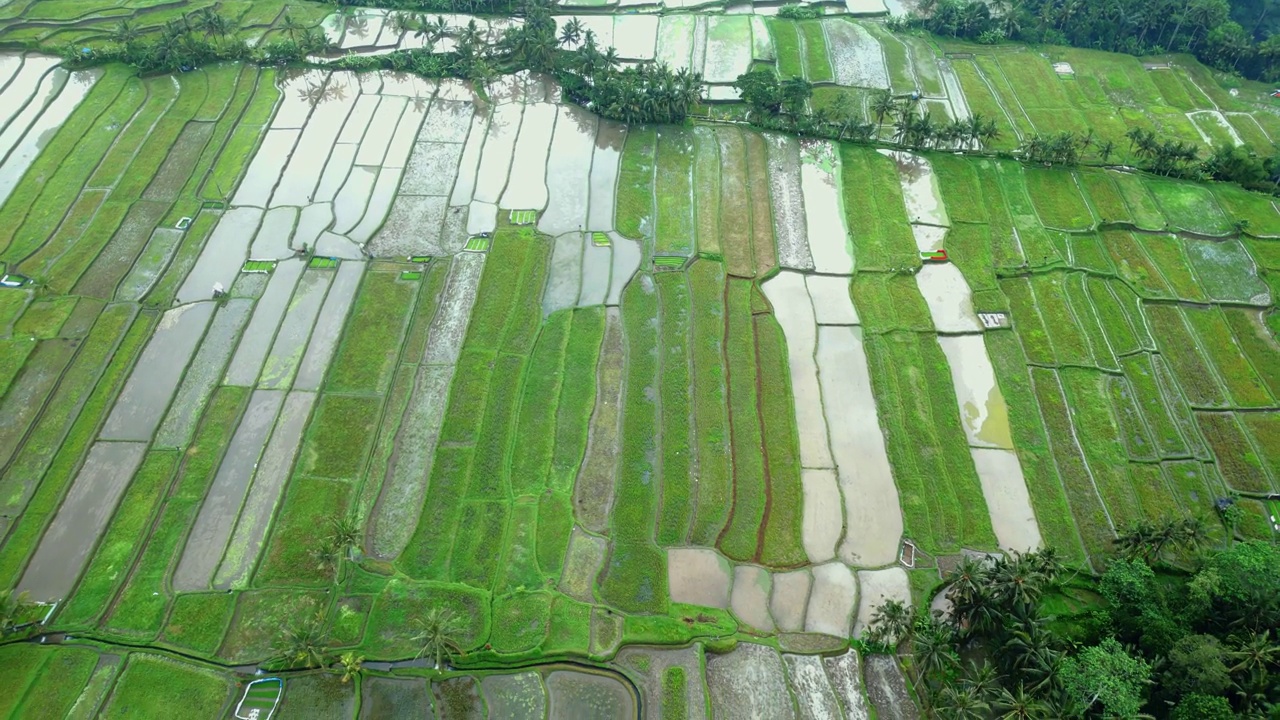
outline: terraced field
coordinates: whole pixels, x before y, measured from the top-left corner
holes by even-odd
[[[30,594],[46,630],[95,643],[0,644],[10,669],[0,713],[26,717],[199,716],[399,717],[428,706],[441,717],[919,717],[911,689],[894,657],[853,651],[882,601],[928,604],[945,567],[965,551],[1021,552],[1051,545],[1078,570],[1101,569],[1116,533],[1142,520],[1198,514],[1214,521],[1214,537],[1274,538],[1267,502],[1280,488],[1280,345],[1276,339],[1280,214],[1271,199],[1232,186],[1191,184],[1118,168],[1026,167],[1013,160],[799,139],[729,123],[626,127],[563,101],[551,80],[522,73],[480,87],[395,73],[225,65],[143,78],[119,66],[68,74],[44,55],[0,55],[0,157],[0,261],[21,286],[0,288],[0,587]],[[759,63],[865,100],[875,88],[923,95],[925,112],[997,117],[1005,149],[1031,133],[1091,128],[1123,157],[1130,126],[1216,144],[1269,137],[1272,115],[1224,91],[1188,60],[1150,71],[1133,58],[1080,51],[998,53],[894,34],[872,20],[832,17],[794,22],[760,14],[585,14],[577,19],[628,63],[658,60],[704,73],[710,102],[736,101],[733,79]],[[93,17],[33,4],[6,6],[0,38],[93,37],[107,20],[169,12],[128,6]],[[324,19],[331,40],[355,55],[426,46],[380,10]],[[322,669],[248,677],[306,632],[329,653],[365,659],[353,683]],[[450,670],[421,657],[424,629],[441,610],[454,619]],[[276,14],[245,4],[242,31],[284,32]],[[1220,497],[1243,510],[1233,528],[1216,523]],[[1076,75],[1058,76],[1048,60],[1070,62]],[[492,20],[477,29],[495,36],[511,21]]]

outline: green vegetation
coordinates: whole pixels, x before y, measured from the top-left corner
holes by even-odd
[[[159,717],[167,715],[193,713],[210,717],[220,711],[231,689],[226,681],[210,672],[195,669],[166,658],[143,654],[130,655],[110,698],[102,713],[103,718],[146,717]],[[157,688],[166,688],[162,693]]]
[[[799,24],[780,20],[770,20],[768,24],[777,56],[777,73],[784,78],[804,78],[804,60],[801,54],[799,34]]]
[[[204,654],[212,654],[216,652],[231,619],[235,596],[224,593],[202,593],[198,594],[183,594],[176,597],[163,634],[164,641]]]
[[[654,210],[654,184],[657,149],[657,132],[651,128],[635,128],[628,132],[622,154],[616,198],[616,225],[619,233],[629,238],[640,239],[653,237],[655,215]]]
[[[1235,342],[1233,334],[1221,310],[1215,307],[1204,309],[1189,307],[1184,309],[1184,316],[1207,356],[1224,382],[1234,407],[1272,407],[1276,404],[1263,382]]]
[[[325,389],[336,392],[382,392],[390,382],[397,356],[385,352],[388,347],[398,347],[407,327],[409,314],[413,304],[416,285],[399,281],[397,272],[374,270],[367,273],[354,303],[344,336],[330,366]]]
[[[692,303],[691,307],[693,378],[692,385],[695,443],[699,479],[695,515],[690,537],[693,544],[714,545],[728,519],[733,495],[729,421],[726,412],[727,383],[723,358],[724,321],[725,307],[723,295],[725,284],[722,267],[717,263],[697,260],[688,270]]]
[[[892,160],[869,149],[843,143],[841,147],[841,182],[847,226],[853,241],[853,250],[860,270],[884,270],[918,267],[921,261],[907,218],[896,169]],[[944,197],[949,199],[948,186],[944,183]]]
[[[815,21],[811,20],[798,23],[799,30],[803,38],[804,48],[804,63],[806,79],[812,82],[830,82],[834,79],[830,62],[828,58],[825,33],[821,21]]]
[[[654,277],[657,287],[661,322],[659,335],[660,349],[659,367],[661,448],[661,507],[656,538],[660,545],[679,545],[684,543],[693,519],[694,488],[691,481],[692,449],[691,402],[690,291],[684,273],[663,273]]]
[[[656,242],[656,253],[690,256],[694,251],[693,190],[694,137],[690,131],[678,127],[659,131],[657,137],[656,177],[654,187],[656,203],[656,227],[653,232]]]
[[[756,358],[761,381],[759,388],[759,407],[767,464],[768,483],[765,515],[766,525],[758,552],[759,561],[770,567],[784,567],[804,564],[807,559],[801,537],[804,503],[800,479],[801,471],[794,407],[787,368],[785,341],[781,328],[771,314],[763,314],[755,316]]]
[[[1193,232],[1211,235],[1223,235],[1232,230],[1231,225],[1223,214],[1212,194],[1207,188],[1193,184],[1148,178],[1146,184],[1172,227]]]
[[[1094,218],[1077,185],[1074,175],[1070,171],[1029,167],[1024,170],[1028,192],[1039,216],[1045,226],[1065,230],[1083,230],[1092,228],[1095,222]]]
[[[754,559],[757,553],[767,500],[768,471],[758,450],[762,445],[762,429],[759,408],[755,337],[750,305],[752,283],[734,279],[729,281],[726,292],[725,355],[733,460],[733,507],[728,526],[719,541],[719,548],[730,558],[741,561]]]
[[[1146,309],[1146,317],[1151,326],[1153,336],[1157,339],[1162,355],[1169,363],[1188,401],[1194,406],[1222,406],[1227,403],[1220,383],[1206,364],[1185,324],[1183,314],[1177,307],[1165,305],[1148,305]]]

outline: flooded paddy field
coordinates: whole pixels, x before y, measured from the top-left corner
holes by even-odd
[[[33,709],[45,693],[75,715],[111,714],[145,694],[140,678],[173,683],[202,715],[227,714],[249,697],[241,683],[286,634],[315,619],[331,652],[363,655],[365,671],[350,684],[327,672],[284,673],[281,714],[395,718],[425,708],[446,717],[694,717],[919,717],[911,686],[894,657],[853,651],[884,601],[921,602],[918,558],[1054,547],[1077,569],[1100,568],[1117,530],[1173,512],[1211,516],[1214,499],[1240,493],[1240,538],[1273,538],[1260,496],[1279,490],[1280,346],[1274,316],[1280,212],[1260,195],[1119,171],[1024,168],[1012,161],[874,149],[697,121],[685,127],[627,127],[564,101],[550,79],[522,73],[480,87],[398,73],[218,66],[167,77],[137,77],[116,67],[68,74],[47,57],[0,55],[0,97],[14,98],[0,129],[0,260],[33,283],[0,290],[0,584],[47,603],[50,629],[101,641],[102,647],[5,648],[27,679],[13,706]],[[760,63],[839,87],[919,92],[951,118],[996,109],[1009,134],[1037,131],[1049,113],[1022,96],[1027,82],[1047,82],[1007,57],[944,58],[945,47],[846,16],[794,23],[755,13],[583,14],[578,19],[626,61],[660,60],[704,73],[713,100],[732,101],[735,77]],[[380,11],[325,20],[340,48],[359,54],[426,46]],[[1271,131],[1245,105],[1178,108],[1191,130],[1224,142]],[[416,655],[433,610],[452,615],[453,670],[442,674]]]

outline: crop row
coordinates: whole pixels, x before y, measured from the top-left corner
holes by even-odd
[[[864,341],[876,396],[887,448],[900,494],[907,534],[925,547],[941,551],[956,549],[994,547],[995,542],[985,502],[960,421],[946,358],[932,333],[896,332],[866,336]]]
[[[698,478],[694,518],[689,539],[695,544],[710,546],[715,544],[727,522],[733,499],[733,465],[730,453],[731,434],[727,413],[727,380],[725,375],[724,316],[726,309],[724,297],[725,281],[722,266],[716,262],[697,261],[688,270],[691,293],[691,315],[692,399],[694,426],[694,453],[697,458]]]
[[[872,150],[851,145],[841,145],[841,182],[846,223],[853,240],[853,252],[860,270],[884,270],[919,267],[920,261],[912,231],[909,225],[896,168],[892,160]]]

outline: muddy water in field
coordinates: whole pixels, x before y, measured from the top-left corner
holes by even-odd
[[[615,197],[621,152],[626,134],[625,126],[611,121],[600,120],[591,168],[590,191],[590,201],[588,217],[588,231],[612,231],[614,227],[614,213]]]
[[[300,214],[296,228],[289,242],[289,248],[294,251],[306,248],[315,250],[319,239],[324,230],[333,222],[333,211],[332,204],[327,202],[305,206]]]
[[[116,300],[128,302],[138,302],[148,293],[168,265],[178,245],[184,236],[183,231],[169,228],[157,228],[153,232],[142,253],[118,288],[116,294]]]
[[[843,708],[845,720],[867,720],[870,716],[870,710],[864,693],[860,658],[857,650],[848,650],[840,656],[822,658],[823,668],[831,682],[833,690]]]
[[[636,716],[637,711],[633,695],[623,683],[611,677],[574,671],[557,670],[547,675],[546,683],[550,700],[548,718],[595,718],[599,720],[625,720]]]
[[[295,255],[289,245],[299,214],[296,207],[281,207],[272,209],[267,212],[250,248],[249,257],[253,259],[269,259],[282,260]]]
[[[53,99],[33,121],[20,141],[15,142],[0,169],[0,204],[8,198],[13,189],[39,153],[52,138],[54,133],[65,121],[85,97],[103,72],[99,70],[76,71],[63,81],[60,75],[65,72],[60,69],[50,74],[49,94],[57,93],[57,97]],[[41,98],[39,89],[32,105]],[[57,92],[58,84],[62,84],[61,91]],[[41,89],[46,86],[42,82]]]
[[[887,600],[896,600],[907,606],[912,605],[911,588],[906,571],[901,566],[882,569],[858,572],[859,598],[857,617],[854,632],[857,637],[862,637],[873,619],[875,610]]]
[[[728,560],[711,548],[672,548],[667,551],[668,584],[671,600],[679,602],[727,609],[729,607],[731,587],[733,583],[733,569]]]
[[[614,45],[619,57],[631,60],[654,60],[659,26],[659,18],[651,15],[617,15],[614,19]]]
[[[390,168],[385,168],[380,171],[369,200],[368,206],[360,223],[347,235],[352,241],[362,245],[368,242],[383,223],[391,207],[403,170]]]
[[[803,506],[802,539],[809,562],[820,563],[832,560],[836,557],[836,550],[843,534],[844,517],[841,511],[841,500],[836,473],[833,469],[806,469],[802,471]]]
[[[935,329],[943,333],[981,332],[983,328],[973,308],[971,292],[961,271],[953,264],[926,263],[915,275],[916,283],[929,308]]]
[[[477,113],[471,117],[469,130],[459,164],[457,177],[450,200],[451,205],[466,205],[473,200],[479,165],[488,130],[489,122],[487,114]]]
[[[251,316],[253,302],[246,299],[231,299],[218,308],[211,324],[194,357],[155,440],[156,447],[185,447],[192,438],[200,413],[222,375],[225,367],[235,347],[237,338]]]
[[[355,82],[350,73],[340,73],[333,76],[330,86],[341,90],[341,94],[332,101],[324,104],[321,110],[312,115],[298,140],[297,147],[284,170],[271,202],[272,207],[284,205],[302,206],[310,202],[318,180],[321,176],[330,150],[334,145],[344,122],[356,101]]]
[[[31,601],[49,601],[63,599],[69,594],[146,451],[146,443],[100,442],[94,444],[74,483],[45,534],[18,586],[18,591],[29,593]]]
[[[343,261],[339,266],[312,331],[308,345],[294,380],[293,386],[295,390],[317,390],[341,334],[342,328],[364,270],[364,262]]]
[[[279,82],[281,97],[270,127],[297,129],[302,128],[318,103],[332,98],[333,91],[328,85],[329,72],[321,70],[307,70],[305,71],[285,71]]]
[[[419,366],[407,413],[396,434],[395,446],[368,533],[372,554],[383,559],[394,559],[404,551],[418,523],[427,489],[423,479],[431,476],[434,454],[448,399],[449,390],[454,374],[454,365],[423,365]]]
[[[393,256],[402,257],[417,255],[443,255],[441,244],[441,231],[447,207],[446,198],[439,196],[401,195],[396,198],[384,225],[373,240],[371,250],[376,256],[383,257]]]
[[[24,71],[0,96],[16,114],[11,116],[0,138],[0,156],[6,156],[23,138],[27,131],[52,101],[56,99],[68,82],[70,74],[60,68],[54,69],[57,64],[55,60],[47,68],[37,64],[30,65],[30,72]],[[31,143],[38,141],[38,135],[31,136]]]
[[[358,150],[358,146],[354,144],[338,144],[333,147],[312,199],[316,202],[332,202],[344,184],[353,167],[354,158]]]
[[[416,138],[416,142],[432,142],[463,143],[467,141],[469,132],[476,114],[476,106],[471,102],[437,99],[431,105],[422,127]]]
[[[908,152],[881,149],[878,152],[894,160],[899,172],[909,222],[943,226],[950,225],[934,172],[926,159]]]
[[[188,362],[194,353],[214,312],[215,302],[203,302],[178,307],[165,313],[112,410],[100,434],[103,440],[150,440],[163,418]]]
[[[738,718],[770,718],[774,720],[794,720],[795,713],[791,698],[786,686],[786,675],[779,653],[771,647],[750,643],[739,643],[733,651],[720,655],[708,655],[706,662],[706,681],[715,717]]]
[[[496,228],[498,209],[496,204],[474,201],[469,205],[466,229],[467,234],[474,235],[494,232]]]
[[[7,127],[13,119],[27,108],[27,104],[36,93],[43,77],[58,65],[58,59],[50,56],[31,55],[25,57],[11,53],[2,57],[11,74],[6,77],[6,84],[0,92],[0,108],[2,108],[3,127]],[[20,124],[21,129],[25,129],[26,124]]]
[[[414,195],[447,196],[453,187],[464,145],[454,142],[418,142],[409,159],[399,191],[400,195]]]
[[[1002,549],[1015,552],[1026,552],[1038,549],[1041,544],[1041,536],[1030,502],[1027,488],[1017,455],[1012,450],[971,448],[971,454],[979,476],[997,541]]]
[[[238,189],[232,200],[232,206],[252,206],[265,208],[280,177],[301,132],[296,129],[274,129],[267,132],[258,151],[254,156]]]
[[[404,168],[416,141],[416,138],[426,116],[427,110],[425,101],[418,99],[411,99],[401,117],[387,150],[383,163],[383,168]]]
[[[605,304],[612,305],[619,304],[622,291],[637,271],[642,257],[642,250],[639,242],[611,233],[612,250],[613,254],[612,261],[610,288]]]
[[[406,98],[386,96],[382,97],[361,143],[355,162],[358,165],[376,166],[381,164],[396,127],[407,103]]]
[[[257,384],[264,389],[287,389],[290,385],[304,351],[314,323],[319,312],[334,273],[328,270],[309,270],[303,274],[276,335],[274,343],[267,357]]]
[[[813,584],[806,613],[805,631],[825,634],[843,638],[849,636],[858,590],[855,577],[848,567],[838,561],[812,567]]]
[[[316,396],[311,392],[290,392],[286,398],[270,439],[255,472],[254,478],[225,554],[213,581],[215,589],[245,586],[261,551],[274,510],[279,503],[285,481],[288,477]]]
[[[734,568],[733,587],[730,600],[730,607],[735,616],[749,626],[763,633],[773,633],[776,627],[768,610],[769,597],[772,587],[772,577],[768,571],[759,567],[748,565],[739,565]]]
[[[801,165],[800,172],[807,239],[815,268],[818,272],[843,275],[852,274],[854,264],[844,217],[840,203],[840,189],[836,182],[836,175],[829,167],[837,161],[833,145],[825,142],[818,142],[806,147],[805,161]]]
[[[474,197],[477,201],[496,204],[505,189],[525,106],[517,104],[505,104],[497,107],[492,115],[480,160],[475,186]]]
[[[302,260],[288,260],[278,263],[263,295],[257,302],[253,315],[242,337],[230,364],[224,382],[229,385],[252,386],[256,383],[265,358],[301,275],[306,265]]]
[[[577,107],[562,105],[557,107],[557,117],[546,168],[546,186],[552,189],[547,208],[538,223],[538,230],[554,237],[573,231],[586,229],[594,143],[598,124],[594,116]]]
[[[808,568],[790,572],[773,574],[769,605],[770,614],[780,630],[787,632],[800,632],[804,630],[804,621],[812,579]]]
[[[544,101],[534,105],[527,105],[520,126],[520,135],[517,139],[511,162],[511,177],[516,181],[507,184],[507,191],[502,193],[502,201],[498,203],[499,208],[517,210],[540,210],[547,206],[547,154],[556,124],[556,106]]]
[[[817,719],[833,719],[842,717],[842,713],[828,677],[824,671],[821,658],[816,656],[785,654],[782,657],[787,669],[788,679],[800,710],[801,717]]]
[[[846,507],[846,535],[839,552],[841,559],[850,564],[871,567],[886,565],[895,561],[903,528],[899,499],[888,460],[884,438],[880,429],[860,328],[841,326],[819,326],[816,354],[825,415],[832,440],[832,450]]]
[[[793,138],[772,134],[766,134],[773,220],[779,260],[785,268],[814,270],[814,262],[809,249],[803,195],[801,185],[801,167],[799,143]]]
[[[323,232],[316,241],[315,248],[315,254],[324,257],[352,260],[360,260],[366,258],[363,249],[346,238],[329,232]]]
[[[453,258],[444,290],[439,303],[439,308],[430,328],[430,339],[422,359],[422,363],[451,365],[456,363],[466,331],[487,256],[480,253],[461,253]]]
[[[542,301],[543,316],[548,315],[557,310],[572,307],[576,304],[581,290],[584,234],[576,232],[562,235],[556,239],[551,260],[546,286]]]
[[[348,233],[356,227],[364,215],[379,174],[378,167],[356,166],[351,169],[346,180],[334,201],[334,212],[335,218],[332,230],[336,233],[343,234]]]
[[[581,284],[581,291],[578,300],[578,305],[585,306],[604,304],[608,296],[612,263],[612,249],[608,247],[596,247],[591,241],[586,241],[582,259]]]
[[[985,344],[981,335],[939,336],[938,341],[948,361],[960,411],[961,418],[970,446],[1013,449],[1007,407],[995,379],[993,367],[987,355]]]
[[[258,390],[253,393],[248,406],[230,442],[189,536],[181,559],[173,576],[174,589],[181,592],[208,590],[233,529],[250,482],[285,396],[281,391]]]
[[[788,350],[788,359],[800,447],[801,465],[806,468],[834,468],[830,449],[818,378],[818,369],[814,356],[817,341],[814,306],[806,289],[804,276],[794,272],[784,271],[764,283],[763,289],[783,330]]]
[[[169,206],[166,202],[139,200],[131,206],[119,228],[85,273],[76,284],[72,294],[106,298],[112,296],[120,282],[129,271],[147,243],[153,231],[168,211]]]
[[[373,117],[379,105],[379,97],[375,94],[361,94],[356,101],[345,122],[337,140],[338,143],[358,145],[364,136]]]

